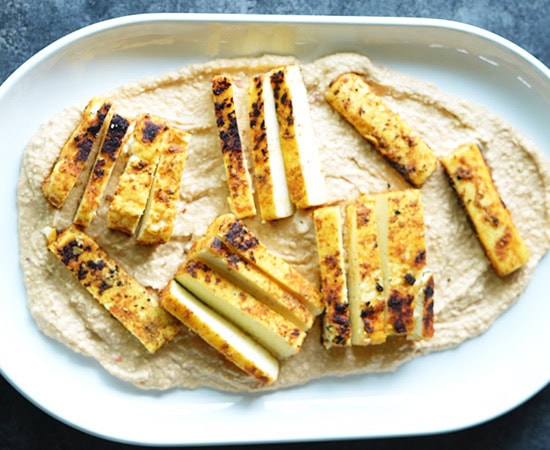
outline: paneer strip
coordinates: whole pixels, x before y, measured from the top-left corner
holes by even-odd
[[[294,206],[290,199],[286,178],[279,134],[279,130],[272,88],[269,74],[265,75],[252,76],[248,89],[249,111],[249,122],[251,141],[251,146],[254,164],[254,176],[257,196],[262,220],[270,221],[291,216],[294,212]]]
[[[171,314],[177,318],[185,325],[226,358],[246,373],[258,380],[261,385],[270,385],[277,379],[279,371],[279,362],[264,348],[244,332],[203,303],[175,281],[173,279],[161,292],[160,299],[161,305]]]
[[[386,265],[387,275],[385,286],[387,290],[387,334],[407,334],[412,332],[414,328],[414,311],[418,292],[422,287],[422,278],[426,265],[426,247],[425,242],[423,209],[420,190],[416,189],[389,192],[382,195],[378,200],[386,205],[377,205],[383,212],[379,217],[379,227],[384,227],[388,230],[379,233],[380,252],[386,251],[385,256],[382,252],[382,265]],[[380,242],[381,239],[387,239],[387,242]]]
[[[418,292],[413,313],[414,321],[414,326],[412,332],[407,335],[407,339],[421,339],[433,337],[434,331],[434,313],[433,309],[434,305],[433,299],[434,289],[434,279],[433,274],[426,270],[423,275],[421,282],[421,288]]]
[[[159,148],[162,146],[169,127],[160,119],[144,114],[137,119],[133,132],[131,153],[119,181],[108,212],[108,227],[121,231],[129,235],[134,235],[147,203],[153,182],[154,175],[160,155]]]
[[[438,160],[426,143],[403,121],[398,114],[393,112],[379,96],[374,93],[362,76],[352,73],[345,73],[332,82],[326,94],[327,102],[354,127],[409,183],[416,187],[421,187],[434,171],[438,164]]]
[[[315,209],[313,215],[321,279],[321,289],[325,305],[325,313],[323,317],[323,344],[327,349],[336,346],[351,346],[351,326],[346,277],[345,258],[343,246],[342,230],[340,210],[339,206],[329,206]]]
[[[286,318],[302,330],[306,331],[310,329],[314,320],[313,314],[295,297],[251,263],[234,252],[216,236],[212,237],[208,235],[196,242],[188,255],[204,262],[237,286],[246,291]]]
[[[180,284],[213,309],[250,335],[280,360],[296,354],[301,349],[306,333],[248,293],[230,282],[201,261],[191,258],[178,269],[175,278]]]
[[[225,214],[217,218],[208,229],[208,235],[216,236],[237,254],[247,260],[284,287],[288,291],[295,296],[316,316],[320,315],[324,309],[324,305],[320,291],[283,259],[273,253],[250,232],[244,223],[231,214]]]
[[[168,132],[166,140],[160,148],[160,157],[154,177],[151,191],[136,239],[138,244],[152,245],[164,243],[171,238],[177,213],[177,209],[182,175],[184,170],[187,150],[188,133],[172,128]]]
[[[58,234],[53,230],[48,233],[48,248],[73,274],[87,291],[102,305],[151,352],[155,352],[178,333],[182,326],[178,321],[163,309],[147,289],[141,285],[115,261],[91,238],[72,224],[66,229]]]
[[[292,65],[271,71],[271,79],[279,127],[279,131],[287,182],[291,200],[298,208],[302,209],[324,204],[326,200],[326,193],[325,182],[311,119],[307,91],[298,66]]]
[[[470,220],[481,244],[496,273],[503,277],[515,271],[528,261],[530,253],[513,222],[510,212],[502,201],[492,178],[490,170],[485,161],[477,144],[470,143],[462,145],[441,160],[446,171],[451,185],[454,189]]]
[[[50,173],[42,183],[42,190],[45,197],[55,208],[61,208],[78,179],[88,159],[89,155],[93,153],[103,135],[104,128],[103,126],[112,106],[108,100],[100,97],[93,97],[84,109],[81,120],[63,147]]]
[[[106,132],[104,139],[89,176],[86,188],[82,197],[73,222],[79,226],[86,227],[90,224],[95,216],[117,160],[119,154],[123,146],[124,139],[130,126],[130,122],[118,114],[114,114],[111,119]]]
[[[230,77],[223,75],[218,75],[213,78],[212,86],[216,123],[220,141],[229,194],[228,200],[231,209],[240,219],[256,215],[251,179],[248,171],[246,157],[244,153],[238,127],[232,81]]]
[[[386,341],[386,296],[382,271],[378,241],[378,232],[376,212],[376,199],[372,196],[363,196],[360,203],[346,205],[346,212],[348,271],[348,283],[351,325],[352,329],[352,345],[380,344]]]

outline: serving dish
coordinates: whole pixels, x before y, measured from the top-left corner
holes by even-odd
[[[523,297],[484,334],[454,349],[418,358],[393,373],[321,379],[301,387],[261,394],[228,394],[205,389],[193,390],[143,391],[110,377],[99,365],[40,334],[28,312],[18,258],[15,192],[23,148],[38,126],[62,108],[132,80],[212,58],[274,53],[293,54],[305,61],[338,51],[354,51],[368,55],[373,61],[438,85],[443,90],[482,104],[514,125],[550,156],[546,128],[550,118],[550,71],[540,62],[510,42],[482,30],[453,22],[418,19],[164,14],[123,17],[87,27],[57,41],[30,59],[0,87],[0,139],[9,145],[2,162],[1,203],[4,219],[0,225],[5,244],[0,259],[4,295],[0,303],[0,325],[3,335],[0,346],[0,367],[3,374],[20,392],[51,415],[79,429],[111,440],[152,445],[176,445],[340,439],[433,433],[457,429],[486,421],[515,407],[546,385],[550,379],[550,360],[541,347],[550,337],[546,321],[550,308],[546,298],[550,288],[550,257],[544,258]],[[345,422],[334,420],[344,410]]]

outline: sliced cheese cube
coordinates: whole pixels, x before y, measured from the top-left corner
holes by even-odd
[[[242,146],[237,120],[232,79],[225,75],[218,75],[213,78],[212,87],[216,121],[221,147],[229,194],[228,200],[232,211],[237,217],[242,218],[250,217],[256,214],[251,182],[246,159]]]
[[[387,334],[407,334],[412,332],[414,327],[414,313],[417,294],[422,286],[422,278],[426,265],[426,247],[425,242],[423,209],[420,190],[414,189],[390,192],[378,197],[377,212],[379,212],[378,226],[384,230],[379,235],[379,241],[383,271],[386,275],[385,286],[388,297],[387,304]]]
[[[274,70],[270,73],[279,127],[279,132],[290,198],[297,208],[301,209],[324,204],[326,200],[326,192],[325,183],[312,124],[307,93],[299,67],[293,65]]]
[[[108,212],[108,227],[125,233],[129,235],[134,235],[147,203],[153,182],[153,178],[160,156],[159,148],[162,146],[169,128],[161,119],[153,117],[148,114],[143,114],[137,120],[133,132],[131,153],[119,181]]]
[[[378,242],[378,231],[376,211],[376,199],[372,197],[363,197],[360,203],[346,205],[346,214],[348,269],[348,278],[350,313],[350,317],[352,329],[352,345],[380,344],[386,341],[386,293],[384,289],[384,279],[381,266],[380,253]]]
[[[109,124],[99,152],[98,153],[88,179],[87,185],[82,197],[73,221],[76,224],[83,227],[88,227],[96,214],[120,152],[123,147],[125,138],[128,136],[127,132],[130,126],[130,122],[123,117],[117,114],[113,114]]]
[[[512,219],[510,212],[505,206],[493,182],[490,171],[477,145],[472,143],[459,146],[455,151],[445,157],[441,161],[446,171],[450,181],[474,228],[480,243],[497,274],[502,277],[512,273],[526,263],[530,256],[529,250],[519,233]]]
[[[279,371],[279,363],[275,358],[254,340],[240,329],[207,306],[173,280],[161,291],[160,302],[163,307],[227,359],[249,375],[255,378],[263,385],[268,385],[276,381]]]
[[[41,188],[46,199],[56,208],[61,208],[82,172],[89,157],[96,151],[104,132],[104,123],[110,121],[111,102],[101,97],[93,97],[84,109],[81,120],[63,147],[51,171],[42,184]]]
[[[342,241],[342,230],[339,206],[329,206],[316,209],[313,213],[321,277],[321,290],[325,304],[325,314],[323,318],[323,343],[326,348],[330,348],[334,346],[351,346],[351,326],[346,277],[345,258]]]
[[[189,254],[193,258],[200,259],[230,281],[255,297],[293,323],[302,330],[307,331],[313,324],[314,316],[300,301],[252,264],[234,252],[217,237],[211,237],[207,235],[195,243]]]
[[[381,155],[410,183],[416,187],[421,187],[437,167],[438,161],[432,151],[427,145],[399,116],[390,109],[382,99],[373,92],[362,76],[354,73],[345,73],[332,82],[326,94],[326,98],[329,104],[349,122],[366,140],[370,142]]]
[[[202,262],[194,259],[189,259],[177,272],[175,278],[178,282],[213,309],[252,336],[263,346],[280,359],[286,358],[296,354],[301,349],[306,333],[245,291],[231,283]]]
[[[226,214],[218,217],[209,228],[207,234],[211,236],[216,236],[228,246],[234,252],[254,265],[267,275],[280,284],[302,302],[316,316],[320,315],[325,308],[319,290],[300,274],[288,263],[273,253],[250,232],[244,223],[231,214]]]
[[[251,146],[254,164],[254,174],[256,190],[261,216],[264,221],[270,221],[291,216],[294,211],[294,207],[290,199],[285,172],[278,125],[272,88],[269,74],[267,75],[257,75],[251,79],[248,90],[249,112],[249,121],[251,141]]]
[[[168,132],[165,142],[159,149],[160,155],[151,190],[136,239],[138,244],[153,245],[167,242],[172,235],[177,211],[181,180],[184,169],[186,158],[188,133],[171,128]]]
[[[181,324],[161,307],[153,295],[134,278],[130,275],[114,260],[91,238],[72,224],[71,226],[59,233],[48,233],[48,249],[67,267],[86,290],[103,306],[151,352],[155,352],[174,337],[181,330]]]

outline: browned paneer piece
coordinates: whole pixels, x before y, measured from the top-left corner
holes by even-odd
[[[81,174],[88,159],[97,147],[103,135],[105,121],[110,122],[109,116],[112,104],[106,99],[99,97],[93,97],[84,109],[81,120],[63,147],[51,171],[42,184],[42,191],[47,200],[56,208],[62,207]]]
[[[421,187],[434,171],[438,164],[437,158],[425,142],[393,111],[386,104],[370,87],[363,77],[354,73],[344,73],[331,83],[326,95],[327,102],[350,123],[409,183],[416,187]]]
[[[513,222],[510,211],[505,206],[492,179],[491,173],[478,146],[472,142],[460,146],[441,160],[451,183],[473,226],[476,234],[483,248],[495,271],[500,276],[505,276],[515,271],[528,261],[530,253]]]
[[[212,89],[216,122],[218,131],[229,194],[228,200],[231,210],[237,217],[242,218],[250,217],[256,214],[251,180],[248,170],[246,157],[242,146],[237,119],[232,79],[226,75],[218,75],[213,78]]]
[[[71,226],[59,233],[52,229],[48,234],[48,249],[69,269],[84,288],[151,352],[155,352],[176,335],[182,327],[181,323],[163,309],[153,295],[103,250],[92,238],[75,226]]]

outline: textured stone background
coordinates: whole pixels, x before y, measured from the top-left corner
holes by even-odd
[[[550,66],[550,2],[546,0],[531,0],[520,2],[508,0],[420,0],[416,1],[390,0],[305,0],[278,1],[256,0],[204,0],[195,2],[176,0],[162,1],[140,0],[40,0],[3,0],[0,15],[0,81],[4,79],[31,55],[56,39],[87,24],[127,14],[166,12],[298,14],[428,17],[454,20],[478,26],[498,34],[516,43],[545,63]]]
[[[196,2],[174,0],[162,1],[150,0],[2,0],[0,11],[0,83],[4,81],[15,69],[36,52],[62,36],[83,26],[106,19],[129,14],[158,12],[257,13],[428,17],[455,20],[478,26],[498,34],[516,43],[546,64],[550,66],[550,0],[531,0],[524,2],[505,0],[419,0],[415,2],[400,0],[370,0],[264,1],[244,0],[222,1],[204,0]],[[516,409],[487,423],[466,430],[438,435],[386,440],[379,439],[338,443],[296,444],[261,446],[270,449],[330,449],[335,448],[358,449],[406,449],[410,448],[439,449],[550,449],[550,386]],[[58,422],[41,411],[25,399],[0,377],[0,449],[123,449],[138,448],[109,442],[84,434]],[[541,351],[541,357],[549,358],[547,349]],[[3,342],[9,337],[2,336]],[[28,358],[33,355],[21,355]]]

